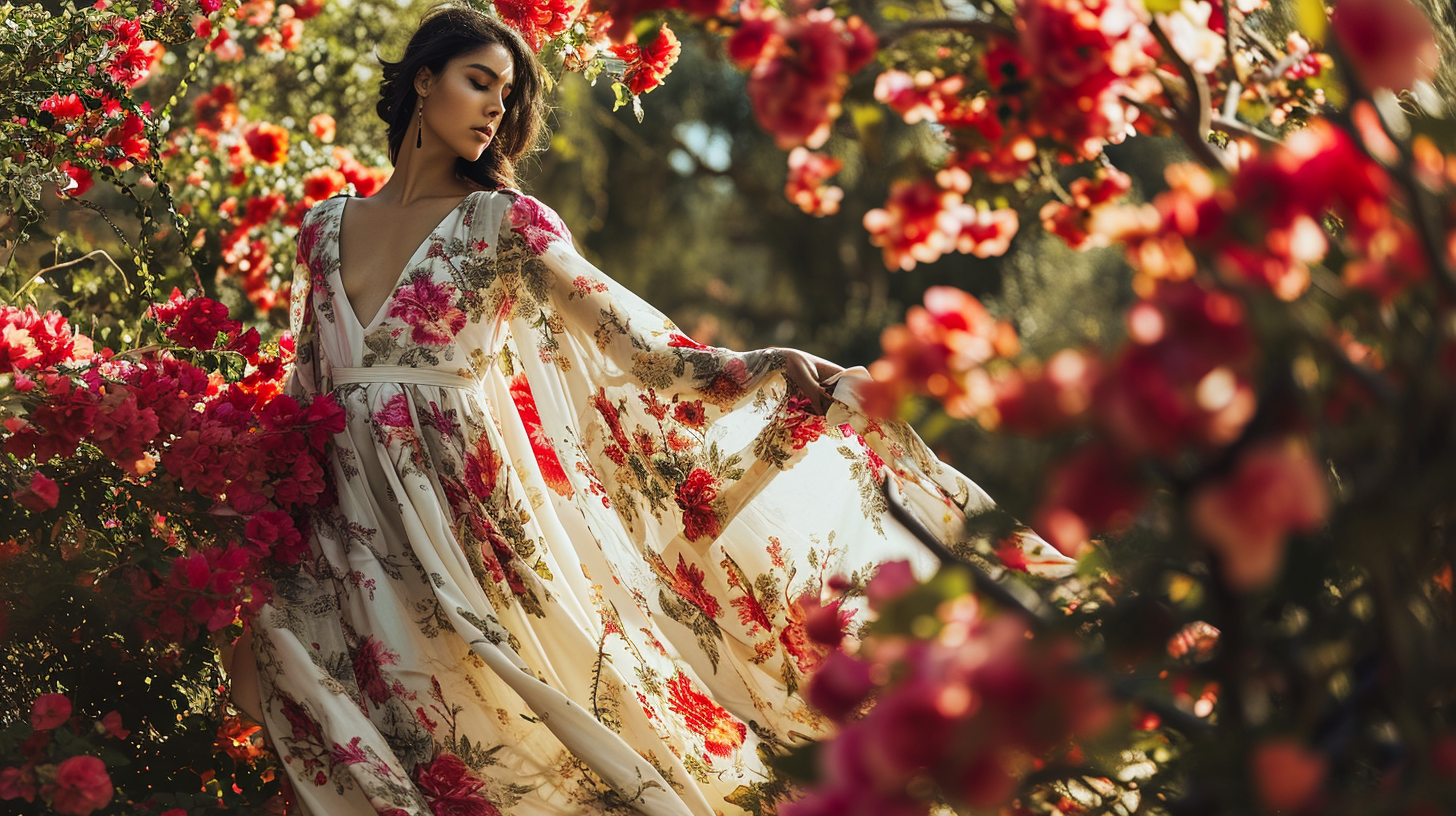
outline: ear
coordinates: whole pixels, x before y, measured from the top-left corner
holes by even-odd
[[[436,78],[432,70],[427,66],[423,66],[417,71],[413,82],[415,91],[421,97],[426,96],[435,82]]]

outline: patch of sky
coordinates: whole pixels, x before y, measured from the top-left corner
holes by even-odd
[[[726,130],[713,127],[699,120],[691,120],[675,125],[673,133],[682,146],[671,151],[668,158],[669,163],[675,171],[684,176],[692,174],[698,163],[716,172],[726,171],[731,164],[732,137]]]

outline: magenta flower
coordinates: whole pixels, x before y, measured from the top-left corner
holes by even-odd
[[[389,316],[400,318],[412,328],[411,336],[412,342],[435,346],[446,346],[465,325],[467,320],[466,314],[455,306],[455,287],[448,283],[439,283],[427,277],[421,277],[397,291],[389,310]]]

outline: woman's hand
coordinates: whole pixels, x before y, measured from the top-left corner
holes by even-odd
[[[827,382],[845,370],[831,362],[796,349],[781,348],[777,350],[786,357],[785,375],[796,388],[810,400],[814,414],[825,415],[832,402],[832,386]]]

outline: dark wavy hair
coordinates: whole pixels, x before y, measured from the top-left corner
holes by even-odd
[[[535,150],[542,132],[546,108],[542,67],[519,33],[483,10],[462,4],[449,4],[433,7],[423,17],[400,60],[391,62],[380,57],[383,74],[376,111],[388,126],[389,159],[395,165],[405,139],[411,136],[418,96],[413,80],[421,68],[427,67],[438,77],[452,58],[490,44],[500,44],[511,54],[514,74],[513,91],[505,100],[505,109],[493,140],[478,160],[457,159],[458,174],[489,189],[515,186],[516,163]]]

